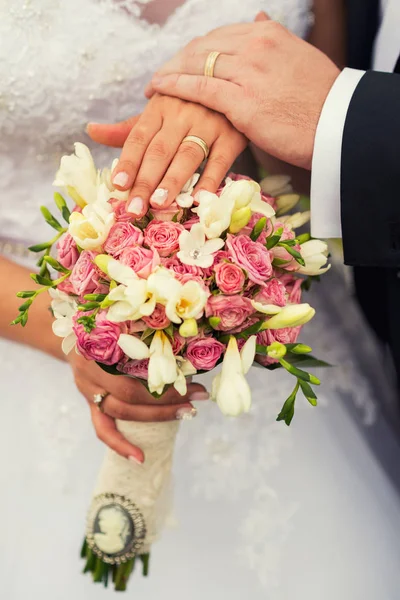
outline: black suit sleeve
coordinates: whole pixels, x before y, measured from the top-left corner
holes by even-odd
[[[400,75],[375,72],[367,72],[360,82],[353,95],[346,118],[343,137],[341,173],[341,213],[345,264],[359,266],[392,267],[400,267]]]

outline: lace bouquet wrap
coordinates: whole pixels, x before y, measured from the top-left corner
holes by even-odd
[[[116,190],[111,183],[111,169],[97,170],[87,146],[75,144],[75,154],[63,157],[54,183],[75,202],[72,211],[63,196],[56,191],[54,199],[65,226],[45,207],[40,208],[44,218],[56,233],[50,241],[29,248],[39,254],[39,272],[31,276],[39,288],[18,292],[24,301],[13,324],[26,325],[30,306],[39,293],[50,292],[54,319],[53,332],[61,337],[65,354],[75,350],[113,375],[138,378],[157,399],[172,385],[181,396],[187,392],[186,378],[222,366],[212,383],[211,396],[225,416],[235,417],[251,409],[251,392],[245,376],[254,361],[269,369],[283,368],[295,378],[295,386],[277,418],[289,425],[292,420],[298,391],[315,407],[317,400],[313,386],[320,383],[316,376],[305,371],[303,367],[325,365],[310,355],[311,348],[297,341],[301,329],[316,313],[309,304],[301,302],[302,291],[328,269],[326,243],[295,232],[308,221],[309,213],[291,211],[301,198],[291,191],[288,177],[268,177],[259,184],[247,178],[230,174],[216,194],[202,190],[195,205],[192,193],[199,176],[195,174],[168,210],[154,210],[138,222],[129,211],[128,193]],[[169,509],[170,474],[178,422],[158,423],[116,422],[119,429],[128,440],[142,448],[146,460],[139,466],[108,449],[100,472],[88,514],[86,535],[82,550],[86,571],[106,586],[111,578],[116,590],[124,590],[136,562],[147,575],[151,545],[157,539]]]

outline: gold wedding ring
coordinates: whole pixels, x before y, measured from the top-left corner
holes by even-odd
[[[104,392],[102,393],[97,393],[93,395],[93,402],[97,407],[100,412],[104,412],[102,405],[105,399],[109,394],[109,392]]]
[[[184,143],[191,142],[196,144],[201,147],[204,153],[204,157],[206,160],[209,154],[209,148],[206,142],[201,138],[197,136],[193,135],[188,135],[182,140],[182,144]]]
[[[214,77],[214,71],[216,62],[221,52],[215,51],[209,53],[206,60],[204,70],[204,75],[207,77]]]

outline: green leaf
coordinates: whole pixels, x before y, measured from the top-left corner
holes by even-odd
[[[55,229],[60,232],[64,232],[64,228],[61,225],[50,212],[45,206],[41,206],[40,210],[46,221],[49,225]]]
[[[149,337],[154,333],[154,329],[147,327],[144,331],[141,336],[141,340],[143,341],[147,339]]]
[[[101,302],[105,299],[107,295],[105,294],[86,294],[85,296],[84,294],[84,299],[90,301]]]
[[[99,303],[95,302],[89,302],[87,303],[78,305],[78,310],[80,311],[84,311],[84,312],[93,310],[97,308],[99,308]]]
[[[279,246],[284,248],[301,266],[305,266],[305,262],[303,258],[300,253],[285,242],[281,242],[280,244],[279,242]]]
[[[332,365],[328,363],[318,359],[312,355],[308,354],[307,355],[291,354],[287,354],[285,357],[286,361],[293,365],[299,365],[306,368],[324,367],[324,368],[328,367],[332,367]]]
[[[115,365],[105,365],[100,363],[96,361],[97,364],[101,369],[109,374],[115,375],[119,375],[120,376],[124,374],[119,371],[118,371]]]
[[[263,345],[258,345],[257,343],[256,348],[256,354],[264,355],[268,355],[268,347]]]
[[[315,385],[319,385],[320,381],[317,377],[300,369],[299,369],[288,362],[284,359],[282,357],[279,361],[284,368],[290,373],[300,379],[304,381],[312,383]]]
[[[16,294],[16,296],[19,298],[31,298],[36,295],[36,292],[34,291],[21,291]]]
[[[284,421],[288,427],[290,425],[294,415],[295,405],[296,398],[299,387],[299,380],[294,389],[285,402],[276,420],[279,421]]]
[[[281,238],[283,231],[283,227],[279,227],[274,233],[267,241],[266,245],[267,249],[271,249],[278,244]]]
[[[258,333],[262,327],[264,323],[264,321],[260,321],[249,327],[238,334],[239,338],[245,338]]]
[[[171,340],[172,341],[174,337],[174,329],[172,323],[170,323],[168,327],[164,329],[164,332]]]
[[[48,255],[44,256],[44,261],[48,264],[55,270],[62,273],[66,274],[70,274],[70,270],[69,270],[60,264],[57,260],[52,257]]]
[[[18,309],[20,312],[24,312],[25,311],[31,306],[33,301],[32,299],[29,299],[21,305]]]
[[[312,406],[317,406],[317,397],[315,393],[311,387],[307,382],[300,380],[299,379],[299,383],[303,393],[305,397]]]
[[[80,317],[77,321],[77,323],[81,324],[83,327],[86,333],[91,333],[91,332],[96,326],[96,322],[95,315],[87,315]]]
[[[51,247],[51,242],[44,242],[44,243],[33,245],[27,248],[30,250],[30,251],[35,253],[43,251]]]
[[[51,287],[55,284],[52,280],[38,274],[31,274],[30,276],[33,281],[39,285],[45,286],[47,287]]]
[[[59,209],[64,219],[67,223],[69,223],[70,211],[63,196],[57,192],[55,192],[54,195],[54,199],[58,209]]]
[[[250,235],[250,237],[253,241],[257,241],[258,238],[264,229],[266,225],[267,220],[266,217],[261,217],[254,226]]]

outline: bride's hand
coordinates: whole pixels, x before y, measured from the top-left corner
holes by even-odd
[[[74,375],[76,384],[79,390],[87,400],[90,410],[93,424],[97,437],[109,447],[122,456],[143,464],[145,458],[141,449],[128,442],[116,427],[115,419],[130,421],[152,422],[167,421],[183,418],[184,415],[195,414],[195,410],[190,401],[203,400],[207,399],[208,395],[204,387],[199,384],[189,383],[186,396],[182,397],[172,387],[160,398],[156,400],[139,381],[128,377],[109,375],[92,361],[88,360],[72,351],[68,356]],[[94,402],[94,395],[101,393],[107,393],[100,410]]]
[[[246,147],[247,139],[235,129],[224,116],[200,105],[175,98],[155,95],[149,102],[142,114],[117,124],[100,124],[90,123],[87,129],[89,136],[96,142],[116,147],[123,147],[119,162],[113,174],[113,184],[121,190],[131,189],[128,211],[138,218],[147,212],[149,204],[156,208],[164,208],[170,205],[204,160],[204,152],[200,146],[192,142],[182,144],[182,140],[189,135],[200,137],[208,145],[210,152],[206,166],[194,192],[203,189],[215,192],[234,161]]]

